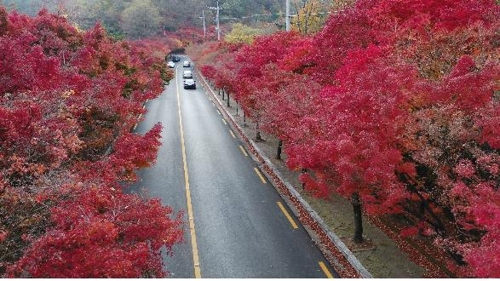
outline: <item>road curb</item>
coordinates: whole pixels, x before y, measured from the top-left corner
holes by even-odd
[[[304,226],[306,230],[319,247],[325,256],[341,277],[348,278],[373,278],[366,268],[361,264],[350,250],[345,245],[335,233],[333,233],[322,219],[310,206],[302,197],[292,185],[287,182],[278,170],[259,148],[254,141],[247,137],[242,129],[238,124],[231,114],[229,114],[206,80],[195,67],[195,71],[202,82],[203,86],[207,92],[209,92],[219,109],[230,122],[232,127],[237,131],[240,137],[247,146],[255,161],[260,164],[261,169],[272,182],[275,188],[291,210]]]

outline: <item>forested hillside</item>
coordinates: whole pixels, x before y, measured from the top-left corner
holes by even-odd
[[[215,10],[206,7],[216,7],[217,1],[211,0],[125,0],[121,1],[105,0],[0,0],[0,5],[6,6],[8,10],[15,9],[22,13],[34,15],[45,6],[49,11],[67,16],[70,20],[75,22],[83,29],[88,29],[93,27],[97,21],[101,21],[110,34],[120,37],[126,36],[133,39],[144,38],[184,29],[195,28],[199,33],[202,29],[201,11],[205,9],[206,23],[210,31],[214,33],[215,15]],[[248,25],[258,25],[264,23],[269,23],[275,25],[280,29],[284,29],[285,0],[257,0],[253,1],[241,0],[220,0],[219,5],[220,9],[220,24],[229,26],[225,30],[230,29],[231,23],[242,23]],[[293,14],[305,7],[306,1],[291,0],[291,9]],[[326,14],[333,1],[317,0],[312,2],[321,3],[321,13]]]

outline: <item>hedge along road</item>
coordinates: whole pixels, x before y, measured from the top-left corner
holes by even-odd
[[[268,181],[262,174],[202,88],[183,90],[182,70],[182,60],[175,69],[176,75],[160,97],[147,103],[148,113],[136,129],[136,133],[143,133],[159,122],[163,124],[162,143],[155,166],[139,171],[140,181],[131,187],[135,193],[144,187],[149,196],[160,198],[164,204],[184,213],[184,223],[185,243],[174,246],[172,257],[165,256],[166,265],[171,277],[190,278],[322,278],[338,276],[328,264],[317,247]]]

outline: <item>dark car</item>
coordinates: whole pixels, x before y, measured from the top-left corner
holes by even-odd
[[[171,58],[172,61],[175,62],[179,62],[180,61],[180,57],[175,55],[174,54]]]
[[[184,82],[184,89],[196,89],[196,83],[194,79],[185,79]]]

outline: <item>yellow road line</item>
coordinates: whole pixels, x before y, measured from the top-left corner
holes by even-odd
[[[294,220],[293,219],[285,208],[282,203],[278,201],[277,203],[279,207],[289,221],[292,226],[294,229],[298,229],[298,227]]]
[[[240,145],[239,147],[242,153],[247,157],[248,157],[248,155],[244,148],[242,148],[244,147]]]
[[[263,183],[265,184],[267,183],[265,179],[261,173],[256,166],[255,168],[254,166],[254,169],[257,174]]]
[[[334,278],[333,275],[332,275],[327,267],[324,262],[320,261],[319,264],[319,265],[326,276],[326,277],[332,279],[330,278]]]
[[[178,83],[176,83],[177,89],[177,96],[178,110],[180,130],[181,140],[181,147],[183,163],[184,170],[185,184],[186,197],[188,216],[190,230],[192,251],[193,255],[194,272],[195,278],[201,278],[201,274],[199,256],[196,236],[194,220],[194,214],[192,204],[190,189],[188,168],[187,161],[185,144],[181,110],[179,92],[179,88]]]
[[[222,120],[225,125],[227,125],[227,121],[226,123],[225,119],[222,119]]]
[[[229,130],[231,135],[232,135],[233,138],[236,138],[236,136],[232,130]]]
[[[142,118],[143,114],[141,113],[138,118],[137,121],[138,122],[134,125],[133,130],[135,131],[137,129],[138,125]],[[142,108],[145,109],[145,106]]]

